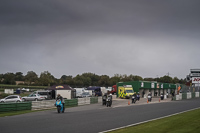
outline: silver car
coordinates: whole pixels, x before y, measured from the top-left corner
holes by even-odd
[[[90,97],[92,96],[88,93],[90,92],[83,92],[81,95],[81,97]]]
[[[2,103],[15,102],[22,102],[22,100],[21,96],[15,95],[10,95],[2,99],[0,99],[1,104]]]
[[[22,96],[22,101],[33,101],[44,100],[45,98],[45,97],[38,94],[30,94],[29,96],[23,97]]]

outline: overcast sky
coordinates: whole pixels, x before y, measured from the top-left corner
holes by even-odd
[[[200,1],[198,0],[16,0],[0,0],[0,73],[14,72],[23,72],[24,76],[29,71],[35,71],[39,76],[41,72],[48,71],[58,79],[63,75],[70,75],[75,76],[87,72],[91,72],[100,75],[106,75],[113,76],[116,74],[138,75],[144,77],[161,77],[169,73],[171,77],[185,78],[192,68],[200,68]]]

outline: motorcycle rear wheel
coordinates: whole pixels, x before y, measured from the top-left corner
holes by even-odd
[[[60,113],[61,107],[57,107],[57,112]]]

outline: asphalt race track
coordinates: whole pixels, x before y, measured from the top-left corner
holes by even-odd
[[[157,118],[176,113],[195,108],[200,107],[200,98],[195,98],[195,99],[167,102],[152,104],[130,105],[119,107],[113,108],[102,106],[101,103],[97,104],[90,105],[77,107],[66,109],[66,113],[57,114],[56,110],[52,110],[37,112],[26,114],[14,116],[2,117],[0,119],[0,132],[3,133],[14,133],[12,132],[19,133],[95,133],[107,130],[124,126],[148,120]]]

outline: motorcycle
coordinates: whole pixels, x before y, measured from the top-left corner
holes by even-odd
[[[151,102],[152,98],[151,94],[148,94],[148,98],[147,96],[149,102]]]
[[[137,99],[139,102],[140,98],[140,95],[138,93],[137,95]]]
[[[108,108],[108,105],[110,108],[112,104],[112,100],[110,96],[108,96],[106,100],[106,104]]]
[[[136,98],[133,94],[132,99],[132,103],[135,103],[136,102]]]
[[[160,97],[161,99],[162,101],[164,99],[164,95],[162,93]]]
[[[58,101],[57,99],[55,105],[57,108],[57,112],[60,113],[60,112],[64,113],[65,108],[62,103],[60,99]]]
[[[106,97],[105,94],[102,98],[102,105],[106,105]]]

